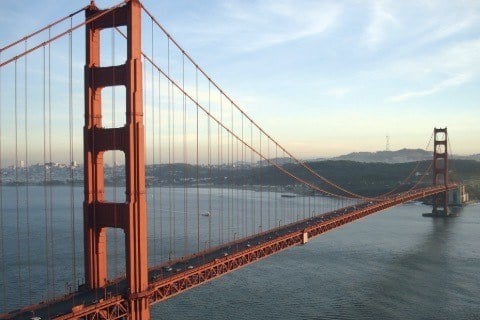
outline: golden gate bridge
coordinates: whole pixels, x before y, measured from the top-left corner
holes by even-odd
[[[409,201],[431,197],[434,216],[448,216],[448,191],[458,188],[459,184],[449,181],[448,152],[450,148],[446,127],[433,131],[433,161],[418,162],[410,173],[394,187],[379,195],[360,195],[330,180],[288,151],[248,115],[194,60],[138,0],[128,0],[104,10],[99,9],[92,3],[0,49],[0,181],[1,319],[30,319],[36,317],[51,319],[149,319],[151,305],[295,245],[307,243],[309,239],[369,215]],[[280,193],[293,190],[306,196],[283,194],[296,200],[279,202]],[[280,177],[291,189],[281,188],[272,177]],[[83,171],[75,163],[83,156]],[[83,183],[83,198],[79,195]]]

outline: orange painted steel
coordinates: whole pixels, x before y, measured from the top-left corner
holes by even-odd
[[[435,186],[393,195],[378,202],[372,203],[365,207],[351,212],[287,234],[260,244],[254,245],[239,252],[206,263],[193,269],[176,274],[170,277],[154,281],[149,284],[147,294],[149,304],[154,304],[175,296],[183,292],[252,263],[296,245],[304,243],[306,233],[310,239],[349,223],[403,203],[434,195],[458,187],[457,183],[446,185]],[[95,305],[85,307],[79,306],[70,313],[54,319],[118,319],[129,316],[129,305],[127,296],[118,295],[100,301]],[[305,221],[299,221],[277,229],[289,228]]]
[[[393,196],[388,199],[359,210],[338,217],[283,236],[269,241],[265,243],[252,247],[227,257],[222,258],[197,268],[151,284],[152,293],[149,301],[153,304],[174,296],[182,292],[237,269],[295,245],[304,244],[304,233],[308,233],[308,238],[314,237],[369,215],[392,207],[402,203],[429,196],[456,187],[456,185],[441,186],[413,191],[398,195]],[[296,225],[294,223],[288,226]]]
[[[434,143],[433,166],[433,185],[438,185],[442,184],[447,187],[448,183],[448,137],[447,128],[434,128]],[[438,194],[434,195],[433,200],[433,214],[439,213],[444,215],[448,215],[448,192]],[[441,207],[443,211],[439,211],[437,207]],[[443,139],[441,136],[443,133]]]
[[[53,318],[59,320],[76,319],[74,320],[81,319],[98,320],[105,319],[103,320],[123,319],[128,318],[129,314],[129,301],[125,299],[119,295],[105,300],[101,299],[97,304],[86,307],[84,307],[81,305],[73,308],[71,313]]]
[[[128,0],[124,6],[104,12],[102,16],[86,24],[85,106],[84,149],[84,190],[85,194],[84,211],[85,278],[87,287],[93,289],[105,286],[107,279],[106,228],[120,228],[124,230],[126,238],[126,273],[128,289],[126,299],[129,305],[121,310],[128,310],[129,319],[149,319],[147,252],[147,220],[144,153],[143,95],[141,52],[141,6],[138,0]],[[103,153],[112,150],[119,150],[125,153],[126,203],[115,203],[104,201],[104,190]],[[127,60],[125,64],[116,66],[100,66],[100,30],[114,27],[127,26]],[[126,89],[126,123],[123,127],[106,129],[102,124],[102,110],[101,91],[104,87],[124,85]],[[86,10],[86,21],[103,12],[92,4]]]

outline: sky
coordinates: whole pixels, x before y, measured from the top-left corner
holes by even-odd
[[[480,1],[346,1],[292,0],[164,1],[144,0],[143,4],[211,77],[267,132],[294,154],[302,158],[330,157],[351,152],[385,150],[387,134],[391,149],[424,148],[434,127],[448,127],[453,152],[457,154],[480,154]],[[2,46],[88,3],[84,1],[36,0],[3,1],[0,16],[0,42]],[[97,7],[104,8],[113,5],[115,1],[97,0]]]

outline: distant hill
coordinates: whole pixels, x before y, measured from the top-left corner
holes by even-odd
[[[374,162],[389,163],[402,163],[415,161],[428,160],[432,158],[432,152],[419,149],[403,149],[395,151],[388,151],[366,152],[357,152],[351,153],[333,158],[330,160],[343,160],[361,162],[370,163]]]
[[[381,163],[402,163],[432,159],[432,151],[428,151],[421,149],[402,149],[395,151],[388,151],[366,152],[356,152],[332,158],[330,160],[343,160],[359,162],[370,163],[380,162]],[[468,156],[462,156],[454,155],[450,157],[454,159],[471,160],[480,161],[480,154],[476,154]]]
[[[464,156],[460,156],[454,155],[453,158],[463,160],[471,160],[480,161],[480,154],[472,154],[474,155]]]

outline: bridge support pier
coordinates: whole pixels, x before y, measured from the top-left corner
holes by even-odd
[[[84,205],[85,284],[92,289],[105,287],[107,280],[106,228],[119,228],[125,231],[126,265],[126,277],[129,320],[148,320],[150,317],[148,295],[147,244],[147,219],[144,152],[143,95],[141,51],[141,5],[138,0],[127,0],[124,5],[109,11],[101,11],[92,4],[86,11],[86,20],[102,12],[102,16],[86,24],[85,106],[84,149],[84,190],[85,194]],[[118,203],[109,202],[104,199],[104,190],[103,153],[112,150],[123,151],[125,157],[126,202]],[[100,66],[100,30],[119,27],[127,26],[127,58],[125,64],[113,66]],[[126,122],[124,126],[116,128],[104,128],[102,124],[102,110],[101,91],[104,87],[123,85],[126,89]]]

